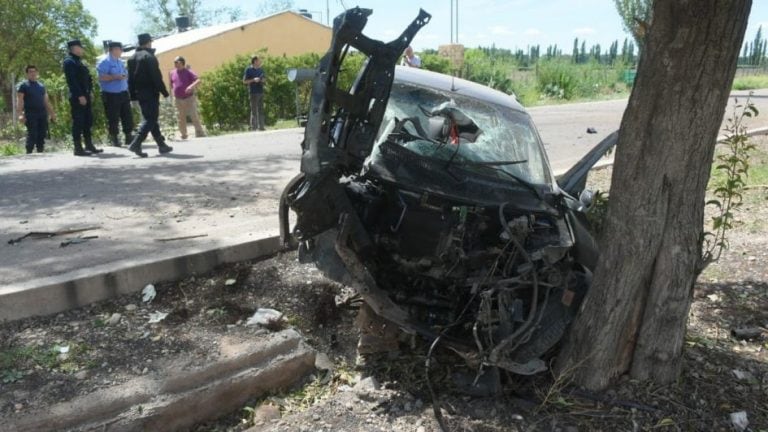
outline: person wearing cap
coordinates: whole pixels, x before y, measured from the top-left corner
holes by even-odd
[[[17,105],[21,113],[19,117],[19,121],[25,124],[27,130],[26,145],[26,153],[30,155],[36,147],[38,153],[44,152],[44,142],[48,129],[48,117],[51,121],[55,121],[56,116],[51,104],[46,90],[43,84],[38,81],[38,71],[35,65],[28,65],[25,70],[27,80],[20,83],[17,89]]]
[[[169,94],[163,81],[158,61],[152,48],[152,38],[148,33],[138,35],[138,47],[133,55],[128,61],[128,81],[131,100],[137,100],[140,106],[143,118],[138,132],[134,137],[129,147],[130,151],[141,157],[147,157],[146,153],[142,152],[141,146],[146,137],[151,133],[158,147],[158,151],[162,154],[170,152],[174,149],[167,145],[159,127],[159,98],[160,94],[167,98]]]
[[[264,94],[264,85],[266,78],[262,67],[262,63],[258,56],[253,56],[251,60],[251,65],[245,69],[243,77],[243,83],[249,87],[250,108],[251,108],[250,126],[252,130],[265,130],[265,117],[263,100]]]
[[[80,41],[76,39],[67,43],[69,53],[63,62],[63,68],[69,92],[69,101],[71,109],[72,125],[72,134],[74,146],[74,155],[79,156],[88,156],[94,153],[100,153],[104,150],[96,148],[93,143],[91,130],[93,122],[92,103],[92,91],[93,81],[88,68],[82,61],[84,50]],[[83,149],[83,142],[86,148]]]
[[[195,95],[195,89],[200,84],[201,80],[190,68],[186,67],[186,60],[181,56],[177,56],[174,60],[174,69],[169,72],[169,81],[171,85],[176,108],[178,113],[178,122],[180,134],[182,139],[187,139],[187,117],[189,116],[195,128],[195,137],[201,137],[205,136],[197,111],[197,103]]]
[[[112,41],[108,42],[108,54],[97,66],[98,77],[101,90],[101,95],[108,124],[108,132],[111,145],[121,147],[118,137],[120,123],[124,134],[126,145],[130,144],[134,125],[128,90],[127,70],[121,60],[122,46],[121,42]]]

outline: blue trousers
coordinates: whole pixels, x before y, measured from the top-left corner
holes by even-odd
[[[35,147],[38,152],[42,152],[44,147],[44,141],[47,134],[48,126],[48,115],[46,112],[40,113],[25,112],[25,123],[27,132],[26,141],[26,148],[27,152],[31,152]]]

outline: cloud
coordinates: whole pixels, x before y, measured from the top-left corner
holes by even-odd
[[[582,28],[578,28],[573,31],[574,34],[580,36],[585,36],[592,35],[596,34],[596,30],[592,28],[588,27],[584,27]]]
[[[538,29],[534,28],[529,28],[524,31],[524,35],[529,36],[535,37],[539,37],[543,35],[543,32]]]
[[[496,25],[498,26],[494,26],[490,27],[490,30],[493,35],[505,36],[509,36],[514,34],[514,31],[513,31],[509,28],[505,26]]]

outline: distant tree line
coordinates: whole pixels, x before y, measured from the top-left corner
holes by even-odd
[[[762,26],[760,26],[757,31],[753,40],[745,42],[742,55],[739,59],[739,64],[747,66],[766,66],[766,60],[768,41],[763,37]]]
[[[633,40],[625,38],[619,51],[619,41],[615,40],[609,47],[607,51],[603,51],[601,44],[595,44],[588,47],[586,41],[581,41],[576,37],[571,55],[564,55],[562,49],[556,44],[547,46],[543,56],[541,52],[541,46],[537,44],[526,48],[513,50],[497,47],[493,44],[489,47],[478,47],[477,50],[495,63],[507,63],[514,64],[520,67],[534,67],[541,59],[552,60],[566,59],[575,64],[584,64],[594,62],[603,65],[613,65],[619,62],[625,65],[633,65],[637,58],[635,51],[635,44]],[[426,50],[427,53],[434,50]]]

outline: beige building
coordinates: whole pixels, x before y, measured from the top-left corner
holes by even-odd
[[[194,29],[155,39],[152,43],[162,71],[167,71],[173,68],[173,59],[178,56],[183,56],[196,73],[201,74],[211,70],[241,54],[250,55],[262,49],[267,49],[268,55],[274,56],[285,55],[290,56],[308,53],[325,53],[329,47],[332,34],[331,28],[311,19],[292,11],[284,11],[275,14],[258,18]],[[126,58],[134,52],[130,51],[125,53]],[[163,77],[167,82],[167,73]]]

